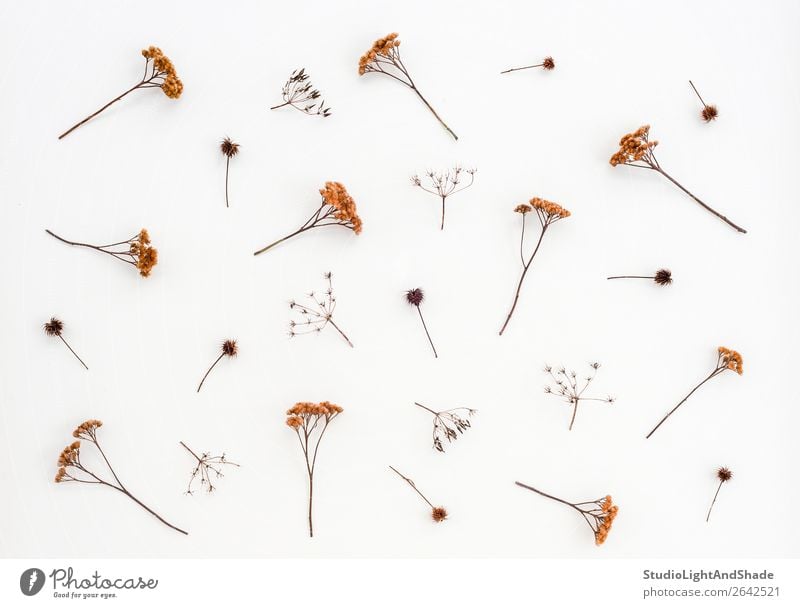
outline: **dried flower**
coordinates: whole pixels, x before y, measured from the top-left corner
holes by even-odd
[[[199,476],[201,488],[205,488],[208,493],[212,492],[216,489],[212,482],[212,475],[216,480],[224,476],[222,470],[226,466],[232,466],[239,467],[239,465],[226,459],[225,452],[218,456],[211,456],[209,452],[204,452],[199,456],[181,440],[180,444],[196,459],[197,463],[192,471],[186,492],[189,496],[193,494],[192,485]]]
[[[88,371],[88,367],[84,362],[77,354],[65,339],[62,334],[64,326],[63,322],[55,317],[51,317],[50,321],[44,324],[43,328],[46,335],[51,336],[58,337],[66,346],[84,367]]]
[[[362,221],[358,215],[355,202],[342,183],[336,182],[326,182],[324,188],[319,191],[322,198],[322,203],[312,216],[296,231],[255,252],[254,255],[258,255],[283,242],[310,229],[327,226],[342,226],[351,230],[356,234],[360,234],[362,230]]]
[[[423,181],[419,176],[415,175],[411,178],[412,185],[419,187],[423,190],[435,195],[442,200],[441,231],[444,227],[445,213],[445,205],[447,197],[470,187],[474,181],[474,175],[477,169],[471,169],[463,170],[461,167],[457,166],[442,172],[436,173],[428,170],[425,175],[428,180],[428,185],[423,185]],[[469,183],[465,184],[461,184],[462,172],[469,175]]]
[[[330,107],[326,107],[324,100],[316,101],[321,98],[321,93],[311,84],[309,75],[305,73],[305,68],[300,68],[302,69],[293,71],[283,88],[282,93],[284,103],[276,105],[269,109],[274,110],[289,105],[302,112],[308,115],[315,115],[324,117],[328,117],[331,112]]]
[[[592,382],[600,366],[597,362],[588,364],[592,371],[583,379],[584,383],[582,387],[575,371],[567,372],[563,366],[554,373],[550,365],[545,366],[544,371],[548,374],[555,384],[555,388],[549,386],[545,386],[545,393],[562,397],[572,406],[572,414],[568,430],[572,430],[575,420],[579,403],[583,401],[596,401],[611,404],[616,400],[610,395],[604,398],[591,397],[583,396],[586,390]]]
[[[400,58],[398,33],[393,33],[375,41],[370,49],[360,58],[358,70],[359,76],[370,72],[384,74],[403,84],[415,92],[420,99],[428,108],[441,125],[457,140],[457,136],[439,116],[427,100],[423,97]]]
[[[695,93],[702,104],[703,108],[700,113],[703,120],[708,123],[709,122],[716,119],[718,115],[718,108],[714,105],[710,105],[705,103],[692,81],[690,79],[689,83]]]
[[[228,188],[229,166],[231,158],[237,155],[239,151],[239,144],[235,143],[227,136],[220,144],[221,153],[226,157],[226,166],[225,189],[226,207],[229,207],[228,192]]]
[[[722,485],[730,480],[733,476],[732,471],[726,467],[721,467],[716,471],[716,476],[719,481],[719,484],[715,493],[711,504],[707,514],[706,522],[708,522],[710,518],[710,515],[715,503]]]
[[[611,157],[610,162],[611,166],[624,165],[652,170],[658,172],[693,199],[705,209],[713,214],[741,233],[748,232],[706,204],[685,188],[662,169],[654,154],[654,149],[659,142],[649,140],[649,125],[645,125],[633,132],[625,135],[621,138],[619,150]]]
[[[296,432],[305,458],[309,485],[308,514],[309,536],[313,537],[312,503],[313,499],[313,481],[317,456],[320,442],[330,422],[342,412],[343,408],[329,402],[325,401],[319,403],[303,402],[298,402],[286,412],[287,416],[286,421],[287,426]]]
[[[406,301],[417,309],[421,321],[425,332],[431,346],[435,358],[438,358],[438,355],[424,319],[423,315],[422,315],[420,306],[424,298],[424,294],[421,288],[415,288],[407,291],[405,295]]]
[[[189,533],[171,524],[135,497],[122,483],[112,467],[97,438],[97,429],[101,427],[103,423],[95,418],[81,423],[72,433],[74,438],[88,442],[96,448],[111,475],[112,479],[106,479],[90,470],[81,460],[81,441],[75,441],[65,447],[59,456],[57,462],[58,469],[55,478],[55,483],[74,482],[100,485],[114,489],[128,497],[169,527],[184,534]]]
[[[55,238],[69,245],[85,247],[110,255],[116,259],[130,264],[136,268],[142,277],[148,277],[158,261],[158,251],[150,245],[151,241],[147,230],[143,228],[140,232],[127,240],[111,244],[98,246],[79,242],[73,242],[65,239],[48,230],[45,231]]]
[[[221,344],[221,352],[217,358],[204,375],[198,387],[197,392],[199,393],[207,377],[221,359],[226,356],[232,358],[238,354],[238,348],[236,340],[228,339]]]
[[[290,337],[313,332],[320,332],[328,325],[333,326],[352,348],[352,343],[349,339],[333,320],[332,316],[337,302],[332,290],[332,274],[328,272],[323,275],[328,284],[323,297],[318,298],[315,292],[309,292],[308,299],[312,302],[307,306],[294,301],[290,301],[289,308],[298,312],[302,316],[300,321],[290,320]]]
[[[522,222],[520,242],[520,258],[522,265],[522,273],[516,289],[515,297],[512,306],[498,335],[503,334],[513,314],[519,299],[521,288],[526,275],[540,246],[545,233],[550,226],[559,220],[571,216],[570,212],[558,204],[537,197],[530,199],[529,204],[519,204],[513,210],[522,215]],[[531,211],[535,211],[541,226],[541,231],[536,245],[526,262],[524,254],[524,244],[526,217]]]
[[[670,270],[666,269],[660,269],[652,276],[630,275],[620,275],[607,277],[608,280],[617,279],[646,279],[653,280],[657,285],[665,286],[672,283],[672,274]]]
[[[595,538],[595,544],[599,546],[604,543],[612,526],[614,520],[618,513],[618,506],[614,505],[610,495],[594,500],[578,503],[571,503],[543,492],[520,482],[514,482],[519,486],[537,493],[543,496],[571,507],[580,513],[591,529]]]
[[[146,60],[144,74],[141,81],[105,105],[101,108],[60,135],[58,139],[62,139],[74,130],[81,126],[130,93],[139,89],[160,88],[165,95],[173,100],[179,98],[183,89],[183,85],[177,74],[173,64],[158,47],[151,46],[147,49],[142,50],[142,54]]]
[[[449,443],[458,439],[459,435],[464,433],[471,425],[470,418],[478,411],[470,408],[461,407],[440,411],[435,411],[415,401],[415,405],[429,412],[434,416],[432,436],[434,449],[442,453],[445,451],[443,439]]]
[[[420,497],[428,504],[431,509],[431,517],[435,523],[439,523],[443,521],[447,518],[448,514],[447,510],[441,506],[434,506],[420,491],[412,480],[402,474],[392,466],[388,467],[409,484]]]
[[[547,71],[553,70],[555,66],[555,63],[552,57],[548,56],[542,60],[540,64],[531,65],[515,68],[505,70],[500,73],[503,74],[515,71],[528,69],[533,68],[540,67]]]
[[[713,378],[727,370],[733,371],[740,375],[743,373],[743,363],[742,356],[736,351],[720,346],[718,349],[718,357],[716,365],[712,372],[689,392],[673,409],[668,412],[646,437],[649,438],[681,405],[687,401],[692,394],[704,384]]]

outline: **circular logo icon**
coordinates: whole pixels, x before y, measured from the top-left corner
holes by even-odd
[[[45,574],[41,569],[35,568],[30,568],[25,570],[20,577],[20,588],[22,593],[27,596],[32,596],[41,591],[45,583]]]

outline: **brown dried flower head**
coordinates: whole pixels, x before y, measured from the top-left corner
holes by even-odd
[[[239,148],[239,144],[235,143],[227,136],[220,144],[220,148],[223,155],[229,158],[231,158],[238,154]]]
[[[654,277],[654,281],[658,284],[663,286],[668,285],[672,283],[672,278],[671,271],[667,269],[659,269],[656,273]]]
[[[102,426],[102,421],[94,419],[90,419],[79,425],[73,432],[73,437],[85,439],[93,441],[96,433],[96,429]],[[79,442],[74,442],[73,446],[77,444],[79,447]]]
[[[519,213],[524,215],[532,211],[532,207],[530,205],[524,204],[519,204],[514,208],[514,212]]]
[[[601,505],[602,514],[598,517],[599,521],[598,529],[595,533],[595,539],[596,545],[600,545],[604,543],[612,526],[613,522],[617,515],[618,511],[618,507],[613,504],[611,496],[607,494]]]
[[[374,62],[378,56],[391,57],[394,49],[400,45],[400,40],[398,40],[398,33],[392,33],[375,41],[370,49],[360,58],[358,70],[360,76],[364,74],[368,71],[368,66]]]
[[[236,340],[228,339],[223,342],[221,347],[223,354],[230,357],[235,357],[238,353],[238,348]]]
[[[649,125],[644,125],[634,132],[624,135],[619,142],[620,149],[610,158],[610,164],[614,166],[642,160],[652,148],[658,145],[658,141],[648,141],[649,129]]]
[[[554,60],[550,55],[543,60],[542,66],[544,70],[553,70],[555,66],[555,64]]]
[[[724,483],[730,480],[733,476],[732,471],[726,467],[720,467],[717,472],[717,476],[720,481]]]
[[[304,424],[309,417],[319,416],[329,418],[334,416],[342,412],[344,408],[326,401],[318,403],[308,402],[298,402],[286,412],[287,416],[286,424],[292,428],[296,429]]]
[[[362,221],[358,215],[355,202],[342,183],[330,181],[325,183],[325,187],[319,191],[324,201],[337,210],[333,216],[342,221],[352,223],[352,229],[356,234],[360,234],[362,229]]]
[[[405,295],[407,302],[410,304],[418,307],[423,302],[424,296],[423,290],[420,288],[415,288],[407,291]]]
[[[567,210],[558,204],[547,200],[535,197],[529,201],[530,206],[534,209],[542,213],[548,220],[553,219],[559,219],[568,217],[572,214]]]
[[[61,336],[62,331],[64,326],[63,322],[56,318],[52,317],[49,322],[44,324],[43,328],[46,334],[50,336]]]
[[[169,58],[157,47],[152,46],[142,50],[142,55],[147,59],[152,61],[157,72],[163,73],[164,77],[164,81],[161,85],[162,90],[166,96],[173,99],[177,99],[181,96],[183,89],[183,85],[181,81],[178,77],[174,66]]]
[[[139,272],[142,277],[148,277],[158,261],[158,251],[154,247],[150,246],[150,239],[148,231],[143,228],[130,244],[130,254],[135,260],[135,264]]]
[[[438,506],[440,507],[433,507],[431,515],[433,520],[437,523],[444,521],[448,515],[447,511],[444,507]]]
[[[721,363],[728,369],[736,372],[737,374],[742,375],[743,371],[743,360],[741,354],[734,350],[721,346],[717,348],[721,359]]]
[[[718,108],[714,105],[705,105],[701,112],[701,116],[705,122],[709,122],[716,119],[718,115]]]
[[[63,449],[58,458],[57,464],[60,468],[59,473],[66,467],[72,466],[79,462],[80,458],[80,441],[75,441]],[[61,478],[57,477],[56,481],[60,482],[65,475],[61,474]]]

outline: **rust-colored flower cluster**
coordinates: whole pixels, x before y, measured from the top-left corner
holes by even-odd
[[[127,240],[106,245],[95,245],[67,240],[46,229],[46,232],[55,238],[67,244],[75,246],[86,247],[110,255],[114,258],[132,265],[137,269],[142,277],[148,277],[158,261],[158,250],[152,247],[148,231],[143,228],[140,232]]]
[[[619,510],[617,506],[613,504],[611,496],[607,495],[600,504],[600,512],[597,516],[598,527],[595,533],[595,541],[597,545],[603,544],[606,539]]]
[[[400,46],[399,33],[391,33],[386,36],[375,41],[372,46],[367,52],[363,54],[359,61],[359,65],[358,69],[359,75],[363,75],[369,71],[382,71],[378,65],[379,57],[390,59],[398,52],[395,49]]]
[[[741,376],[743,371],[743,360],[741,354],[737,351],[721,346],[718,348],[719,364],[725,366],[726,369],[734,371]]]

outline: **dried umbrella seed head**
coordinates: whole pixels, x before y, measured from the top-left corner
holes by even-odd
[[[415,288],[406,291],[406,299],[408,303],[415,306],[419,306],[423,302],[424,298],[424,294],[422,288]]]
[[[440,230],[444,230],[445,211],[446,201],[449,196],[462,191],[473,185],[474,181],[474,174],[478,171],[475,169],[464,169],[459,166],[453,168],[442,172],[427,171],[423,180],[417,175],[412,176],[411,181],[412,185],[418,187],[427,192],[436,196],[441,199],[441,225]],[[464,172],[469,176],[469,182],[465,184],[462,182]]]
[[[434,416],[432,434],[433,448],[440,453],[445,453],[445,442],[450,443],[457,440],[459,436],[471,427],[471,418],[478,411],[473,409],[465,407],[459,407],[441,411],[436,411],[422,404],[415,402],[416,406],[427,411]]]
[[[726,467],[720,467],[717,471],[717,475],[718,479],[722,482],[726,482],[730,480],[733,476],[732,471]]]
[[[284,103],[273,106],[269,109],[274,110],[289,105],[302,112],[308,115],[315,115],[323,117],[328,117],[331,113],[331,109],[325,105],[324,100],[316,101],[321,98],[321,94],[318,90],[314,88],[310,81],[310,76],[305,72],[305,68],[293,71],[283,88],[282,93]]]
[[[583,380],[583,386],[575,371],[568,372],[563,366],[554,372],[552,367],[547,365],[543,368],[555,384],[555,388],[547,385],[543,391],[547,394],[562,397],[572,408],[572,414],[568,430],[572,430],[576,417],[578,406],[581,401],[596,401],[611,404],[615,402],[614,396],[608,396],[604,398],[585,396],[583,395],[592,383],[601,363],[594,362],[589,364],[591,371]]]
[[[355,346],[333,319],[333,314],[336,308],[337,300],[333,293],[332,286],[332,273],[326,272],[324,277],[328,284],[324,296],[319,297],[313,292],[308,294],[309,303],[305,304],[294,301],[289,302],[289,308],[300,315],[300,321],[290,320],[289,336],[293,337],[309,333],[319,333],[328,325],[332,326],[351,347]]]
[[[239,468],[238,464],[227,460],[225,452],[218,456],[212,456],[209,452],[204,452],[198,455],[181,440],[180,444],[187,452],[193,456],[196,461],[194,468],[191,473],[190,479],[185,493],[190,496],[194,493],[192,487],[196,479],[199,477],[201,488],[205,488],[210,495],[217,487],[213,485],[212,478],[217,479],[224,477],[223,470],[224,466],[233,466]]]

